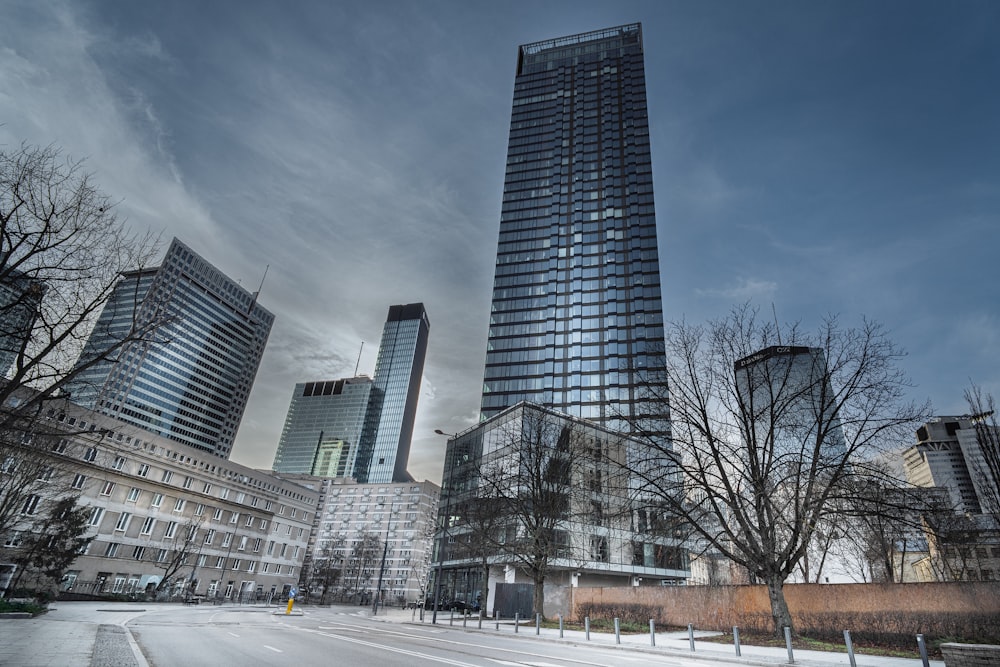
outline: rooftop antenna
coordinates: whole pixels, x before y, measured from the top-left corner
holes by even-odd
[[[260,284],[257,291],[252,294],[252,298],[247,311],[248,314],[252,312],[263,286],[269,267],[269,263],[265,268]]]
[[[356,365],[354,376],[357,377],[361,358],[363,350],[364,345],[364,341],[361,341],[361,347],[359,351],[359,354],[358,359]]]
[[[776,314],[776,310],[774,302],[772,300],[772,310],[775,326],[776,324],[776,332],[778,341],[778,345],[781,346],[781,336],[780,327],[778,323],[778,319]]]

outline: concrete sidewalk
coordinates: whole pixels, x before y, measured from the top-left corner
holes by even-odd
[[[741,645],[741,655],[737,656],[733,645],[702,641],[697,638],[718,634],[710,632],[695,632],[695,652],[691,651],[687,632],[656,632],[653,647],[649,633],[621,635],[620,644],[616,644],[614,633],[591,631],[589,641],[582,630],[564,630],[562,639],[558,628],[540,628],[537,633],[533,622],[526,625],[524,620],[515,634],[513,620],[501,621],[497,630],[496,620],[484,619],[480,630],[478,619],[473,617],[464,620],[460,614],[438,611],[438,626],[475,632],[498,633],[526,640],[564,642],[579,645],[590,645],[671,656],[682,656],[689,659],[701,659],[714,664],[721,663],[768,666],[789,664],[786,648]],[[794,664],[809,667],[850,667],[850,660],[845,648],[843,653],[795,649],[793,653]],[[923,667],[920,659],[899,658],[867,655],[855,651],[856,667]],[[426,610],[423,622],[419,616],[419,610],[381,609],[374,619],[389,622],[431,625],[432,612]],[[944,661],[930,660],[929,667],[944,667]],[[370,609],[358,614],[371,616]]]

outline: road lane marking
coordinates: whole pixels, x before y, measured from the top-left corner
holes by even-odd
[[[241,635],[231,632],[226,631],[228,632],[226,633],[235,638],[239,638],[240,636]]]
[[[263,647],[278,653],[282,653],[283,651],[277,648],[269,646],[270,645],[262,645]]]
[[[398,648],[363,640],[342,636],[305,628],[296,628],[302,631],[317,634],[342,641],[363,645],[373,648],[415,657],[427,660],[460,667],[478,667],[474,663],[470,663],[405,649]]]

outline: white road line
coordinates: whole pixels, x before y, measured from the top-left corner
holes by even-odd
[[[283,651],[274,647],[268,646],[270,645],[262,645],[263,647],[273,651],[277,653],[282,653]]]
[[[438,662],[459,667],[476,667],[475,663],[469,663],[410,650],[392,647],[386,645],[318,631],[305,628],[297,628],[302,631],[318,634],[342,641],[363,645],[382,650],[401,654],[416,657],[424,660]]]
[[[231,632],[226,631],[228,632],[226,633],[235,638],[239,638],[240,636],[241,635]]]

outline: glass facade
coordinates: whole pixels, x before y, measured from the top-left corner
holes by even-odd
[[[349,476],[348,461],[351,450],[358,448],[374,381],[364,376],[330,381],[299,383],[295,387],[273,464],[273,471],[280,472],[313,474],[332,477]]]
[[[32,329],[41,307],[42,299],[46,291],[45,286],[40,282],[15,269],[0,265],[0,380],[12,366],[17,373],[16,363],[30,345]]]
[[[359,482],[378,483],[410,480],[406,470],[429,332],[429,321],[422,303],[391,306],[383,331],[373,380],[374,384],[361,445],[353,459],[351,475]]]
[[[66,388],[75,403],[107,414],[172,440],[228,458],[275,316],[255,302],[257,296],[241,287],[178,240],[174,238],[159,268],[124,275],[105,307],[80,357],[79,366],[93,362],[97,350],[106,350],[109,343],[124,339],[133,328],[162,321],[154,337],[125,344],[116,357],[95,362]]]
[[[640,379],[646,371],[663,367],[663,323],[645,86],[641,26],[635,24],[520,46],[515,84],[481,409],[484,420],[521,401],[533,402],[616,429],[641,412]]]

